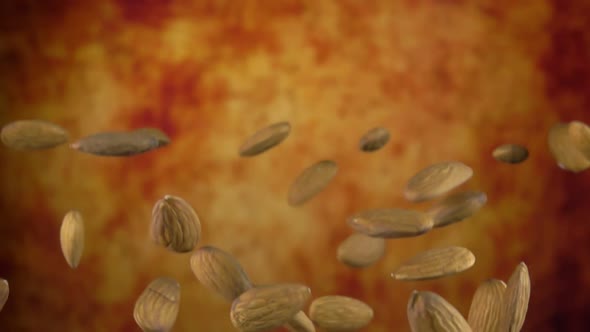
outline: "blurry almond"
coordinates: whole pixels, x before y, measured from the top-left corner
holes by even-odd
[[[407,308],[407,314],[412,332],[468,332],[472,331],[469,325],[460,312],[439,295],[432,292],[422,291],[413,291],[410,297]]]
[[[492,152],[492,156],[497,160],[501,162],[513,164],[524,162],[528,158],[529,154],[528,149],[522,145],[514,144],[505,144],[500,146],[499,146]]]
[[[135,304],[134,311],[134,318],[138,326],[145,332],[166,332],[171,330],[176,320],[179,311],[180,297],[180,286],[178,282],[171,278],[161,277],[152,281],[138,298]]]
[[[322,160],[310,166],[301,172],[291,185],[288,194],[288,202],[290,206],[299,206],[304,204],[324,189],[336,175],[338,171],[338,166],[334,161],[328,160]]]
[[[354,233],[344,240],[337,248],[337,259],[342,263],[351,267],[360,268],[369,266],[375,263],[383,257],[385,252],[385,239],[381,238],[372,237],[359,233]]]
[[[506,289],[504,293],[503,302],[503,309],[500,321],[500,331],[517,332],[521,330],[526,317],[530,296],[530,289],[531,287],[528,269],[525,263],[521,262],[516,268],[507,283]]]
[[[194,209],[183,199],[178,196],[167,195],[157,201],[152,210],[151,237],[157,243],[175,252],[182,253],[192,251],[200,240],[201,230],[201,224],[198,216]]]
[[[392,208],[393,209],[376,209],[363,211],[348,218],[347,222],[350,227],[358,232],[372,237],[391,238],[414,237],[425,233],[432,229],[433,225],[433,219],[427,214],[420,211],[409,210]]]
[[[132,134],[140,135],[141,136],[148,136],[153,138],[157,141],[158,147],[162,147],[168,145],[170,142],[170,138],[161,130],[157,128],[147,127],[143,128],[140,128],[133,131]]]
[[[453,275],[464,271],[470,268],[474,265],[476,259],[473,253],[467,249],[462,247],[452,246],[448,247],[438,248],[425,251],[415,256],[396,269],[391,275],[395,280],[413,281],[434,279]]]
[[[62,252],[68,264],[72,268],[76,268],[79,264],[84,248],[85,237],[84,230],[84,222],[82,216],[79,211],[73,210],[67,213],[63,219],[60,231],[60,241]]]
[[[506,285],[503,281],[495,279],[491,279],[482,283],[477,289],[473,297],[467,320],[469,324],[474,332],[494,332],[499,331],[499,325],[501,313],[503,309],[503,297],[506,289]]]
[[[428,212],[432,216],[434,227],[442,227],[465,220],[473,215],[485,205],[487,201],[487,196],[485,193],[476,191],[465,191],[452,194],[435,204]]]
[[[9,294],[9,284],[7,280],[0,278],[0,312],[1,312],[4,306],[7,301]]]
[[[555,160],[560,168],[576,173],[586,170],[590,167],[590,162],[589,158],[585,156],[581,149],[580,143],[576,144],[569,130],[569,125],[565,123],[557,123],[550,128],[548,135],[548,143],[550,151]],[[574,124],[574,129],[571,131],[575,131],[576,126]]]
[[[447,161],[434,164],[423,169],[413,176],[408,182],[404,194],[409,201],[416,202],[420,202],[432,199],[443,195],[461,185],[471,178],[473,174],[473,170],[468,166],[460,162],[454,161]]]
[[[61,127],[53,123],[41,120],[20,120],[8,124],[3,127],[0,136],[1,140],[7,147],[18,150],[37,150],[53,148],[67,142],[69,138],[68,132]]]
[[[218,248],[211,246],[205,246],[200,248],[191,256],[190,263],[191,268],[196,277],[204,286],[220,295],[228,301],[233,301],[244,292],[253,287],[252,284],[237,259],[230,254]]]
[[[285,324],[286,329],[291,332],[314,332],[316,331],[315,327],[313,323],[303,311],[299,311],[294,317]]]
[[[350,297],[334,295],[316,298],[311,304],[309,310],[309,318],[321,328],[332,331],[345,331],[361,329],[369,324],[373,318],[374,314],[373,309],[362,301]]]
[[[287,122],[279,122],[261,129],[245,140],[239,150],[239,155],[243,157],[250,157],[258,155],[278,145],[287,138],[290,132],[291,128],[290,124]]]
[[[364,152],[371,152],[376,151],[380,149],[387,144],[390,138],[390,132],[385,128],[381,127],[377,127],[370,130],[363,135],[360,140],[359,145],[360,150]]]
[[[309,299],[311,295],[310,289],[305,286],[297,284],[276,284],[278,285],[257,286],[246,291],[233,301],[230,314],[230,318],[234,327],[243,332],[260,332],[274,329],[289,323],[302,308]]]
[[[100,156],[125,157],[141,154],[155,149],[162,146],[162,138],[154,136],[152,132],[144,130],[130,132],[104,132],[98,133],[84,137],[75,142],[70,145],[71,148],[84,153]]]

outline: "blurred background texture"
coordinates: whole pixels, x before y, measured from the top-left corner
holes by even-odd
[[[9,280],[11,294],[0,316],[0,332],[140,331],[133,319],[133,303],[150,281],[159,276],[170,276],[181,282],[181,307],[174,331],[232,332],[228,303],[203,287],[189,269],[189,254],[175,254],[150,242],[148,233],[153,203],[168,193],[186,199],[198,212],[204,229],[200,245],[215,245],[235,255],[255,283],[297,282],[311,286],[313,297],[336,294],[359,298],[373,307],[376,316],[365,332],[409,331],[405,308],[412,289],[437,291],[466,316],[475,288],[488,277],[506,280],[520,261],[526,262],[533,280],[529,311],[523,331],[587,331],[590,312],[590,200],[590,172],[576,174],[559,169],[549,152],[546,133],[555,122],[578,120],[590,123],[590,1],[403,0],[144,0],[69,1],[49,0],[5,0],[0,3],[0,126],[19,119],[43,119],[65,127],[74,139],[102,131],[159,127],[172,138],[169,146],[131,158],[104,158],[83,154],[63,146],[46,151],[20,152],[0,146],[0,277]],[[409,203],[402,195],[407,180],[423,167],[443,160],[459,160],[474,168],[474,177],[461,188],[485,191],[489,203],[471,219],[418,237],[388,241],[386,255],[377,265],[361,270],[348,268],[336,260],[336,246],[353,231],[346,225],[347,216],[364,209],[382,207],[427,209],[428,203]],[[395,281],[388,275],[402,262],[425,249],[455,244],[471,249],[478,258],[474,267],[460,275],[422,283]],[[325,190],[301,208],[289,207],[286,197],[289,185],[301,170],[322,158],[337,161],[340,172]],[[64,214],[77,208],[86,220],[86,246],[79,268],[70,270],[60,250],[59,229]],[[259,129],[277,121],[290,121],[293,132],[281,145],[255,158],[239,158],[237,151],[243,140]],[[531,158],[519,165],[502,164],[491,158],[492,149],[505,142],[527,145]],[[391,130],[391,140],[383,149],[370,154],[358,151],[360,135],[378,125]]]

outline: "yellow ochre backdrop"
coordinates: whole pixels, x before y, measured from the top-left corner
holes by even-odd
[[[528,264],[532,282],[530,305],[523,331],[586,331],[590,302],[589,172],[576,174],[559,169],[549,152],[546,133],[554,122],[578,120],[590,123],[590,5],[585,1],[427,1],[230,0],[208,1],[109,1],[7,0],[0,4],[0,126],[19,119],[43,119],[65,127],[74,139],[102,131],[159,127],[171,137],[171,145],[136,157],[110,158],[86,155],[64,146],[45,151],[19,152],[0,146],[0,276],[10,282],[10,296],[0,316],[0,332],[140,331],[133,319],[134,301],[153,278],[167,275],[181,283],[181,305],[174,332],[196,331],[213,332],[234,331],[229,319],[230,304],[203,287],[190,271],[189,254],[175,254],[150,242],[148,233],[153,203],[166,194],[181,196],[193,206],[201,218],[203,233],[200,245],[215,245],[235,255],[255,283],[297,282],[310,286],[313,297],[336,294],[358,297],[375,309],[375,319],[364,331],[409,331],[405,307],[412,289],[436,291],[466,315],[476,286],[488,278],[506,279],[521,260]],[[366,208],[387,207],[426,209],[428,204],[411,204],[402,197],[406,181],[421,168],[443,160],[459,160],[474,168],[474,177],[461,188],[486,191],[489,202],[472,219],[418,237],[388,241],[386,256],[376,265],[359,271],[336,261],[336,246],[353,231],[346,225],[346,217]],[[423,250],[446,245],[466,246],[478,257],[475,266],[462,274],[424,283],[395,281],[389,275],[400,263]],[[296,209],[287,204],[287,188],[300,171],[320,159],[333,159],[341,167],[334,181],[309,203]],[[59,226],[68,210],[79,209],[86,221],[86,246],[79,268],[70,270],[59,248]],[[277,121],[291,121],[292,133],[281,145],[255,158],[239,158],[237,151],[243,140],[259,129]],[[490,151],[502,143],[524,144],[530,149],[530,159],[516,166],[494,161]],[[376,125],[390,129],[392,140],[381,150],[371,154],[358,151],[359,136]]]

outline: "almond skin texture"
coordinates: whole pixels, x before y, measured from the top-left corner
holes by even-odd
[[[152,220],[150,232],[153,241],[160,245],[178,253],[184,253],[192,251],[196,246],[200,239],[201,235],[201,225],[199,217],[193,208],[182,198],[169,195],[167,195],[155,203],[152,212]]]
[[[234,327],[243,332],[260,332],[274,329],[284,325],[293,319],[296,314],[300,311],[311,296],[311,292],[309,288],[305,286],[297,284],[276,284],[278,285],[261,286],[257,286],[243,293],[233,301],[230,313],[230,318]]]
[[[84,248],[84,223],[83,218],[79,211],[72,210],[65,215],[60,230],[60,241],[62,252],[69,266],[74,269],[79,265]]]
[[[207,288],[215,292],[224,298],[229,301],[233,301],[244,292],[253,287],[250,280],[238,261],[230,254],[218,248],[211,246],[200,247],[191,257],[190,262],[191,268],[197,279]]]
[[[503,297],[506,289],[506,285],[502,280],[491,279],[482,283],[477,289],[473,297],[467,320],[474,332],[494,332],[499,330],[500,317],[503,310]]]
[[[421,291],[414,291],[410,297],[407,308],[407,312],[408,318],[412,332],[471,332],[472,330],[460,312],[439,295],[431,292]]]
[[[162,277],[154,280],[150,283],[136,301],[134,309],[134,318],[139,327],[145,332],[166,332],[171,330],[176,320],[179,311],[180,297],[180,286],[178,282],[172,278]]]
[[[373,309],[362,301],[350,297],[334,295],[317,298],[311,304],[309,310],[309,316],[313,322],[324,329],[332,331],[347,331],[360,329],[366,326],[372,321],[374,314]]]

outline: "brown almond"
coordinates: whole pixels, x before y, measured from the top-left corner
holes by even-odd
[[[557,123],[550,128],[548,135],[548,143],[550,151],[555,160],[560,168],[576,173],[578,173],[590,168],[590,161],[581,150],[579,143],[576,144],[569,130],[569,124],[565,123]],[[572,131],[575,131],[575,125]]]
[[[20,120],[8,124],[3,127],[1,132],[0,137],[5,146],[17,150],[38,150],[54,148],[67,142],[69,138],[68,132],[63,128],[53,123],[41,120]]]
[[[299,311],[295,316],[284,325],[285,328],[291,332],[314,332],[316,331],[315,327],[313,323],[303,311]]]
[[[410,297],[407,308],[407,314],[412,332],[468,332],[472,331],[467,322],[457,309],[440,296],[432,292],[422,291],[413,291]]]
[[[531,287],[528,269],[525,263],[521,262],[515,269],[507,283],[506,289],[504,293],[501,318],[499,323],[501,331],[516,332],[521,330],[526,317],[530,296],[530,287]]]
[[[492,152],[492,156],[498,161],[505,163],[514,164],[521,163],[528,159],[529,153],[528,149],[522,145],[514,144],[504,144],[499,146]]]
[[[9,284],[7,280],[0,278],[0,312],[1,312],[9,296]]]
[[[199,281],[207,288],[215,292],[224,298],[229,301],[233,301],[243,293],[253,287],[247,275],[236,258],[230,254],[218,248],[211,246],[205,246],[200,248],[191,256],[190,265],[193,272]]]
[[[501,313],[503,309],[503,297],[506,289],[506,285],[503,281],[495,279],[491,279],[482,283],[477,289],[473,297],[467,320],[469,324],[474,332],[494,332],[499,331],[499,325]]]
[[[395,280],[412,281],[436,279],[460,273],[470,268],[474,265],[476,259],[473,253],[467,249],[462,247],[453,246],[428,250],[417,255],[407,261],[395,270],[391,275]]]
[[[578,151],[588,159],[590,158],[590,127],[584,123],[580,121],[573,121],[568,124],[568,133],[573,145],[575,146]]]
[[[432,217],[435,228],[438,228],[450,225],[464,220],[471,217],[485,205],[487,201],[487,196],[485,193],[477,191],[466,191],[452,194],[443,199],[432,207],[428,212]]]
[[[158,147],[162,147],[168,145],[171,141],[169,137],[161,130],[157,128],[147,127],[143,127],[145,128],[140,128],[133,131],[132,133],[135,134],[142,136],[148,136],[154,138],[157,142]]]
[[[454,161],[447,161],[434,164],[423,169],[414,175],[408,182],[404,192],[406,199],[413,202],[420,202],[439,197],[460,186],[472,177],[473,171],[470,167],[460,162]]]
[[[433,219],[427,214],[420,211],[409,210],[392,208],[393,209],[376,209],[363,211],[348,218],[347,222],[350,227],[358,232],[372,237],[393,238],[414,237],[425,233],[431,230],[433,226]]]
[[[309,316],[312,321],[322,328],[333,331],[345,331],[361,329],[366,326],[372,321],[374,314],[373,310],[370,306],[359,300],[350,297],[335,295],[330,295],[317,298],[311,303],[309,310]]]
[[[233,301],[230,314],[230,318],[233,326],[243,332],[260,332],[277,328],[284,325],[292,320],[297,313],[302,309],[310,297],[311,293],[309,288],[305,286],[297,284],[276,284],[278,285],[257,286],[246,291]]]
[[[239,155],[242,157],[250,157],[258,155],[278,145],[286,139],[290,133],[291,129],[289,122],[283,121],[271,125],[261,129],[245,140],[239,149]]]
[[[390,134],[388,129],[381,127],[377,127],[370,130],[364,134],[361,138],[359,142],[359,149],[364,152],[372,152],[376,151],[380,149],[387,144],[390,138]]]
[[[98,133],[84,137],[75,142],[70,145],[71,148],[81,152],[98,156],[121,157],[128,157],[144,153],[159,148],[162,143],[162,138],[159,138],[149,131],[142,130],[131,132],[104,132]]]
[[[72,210],[67,213],[64,218],[60,230],[60,241],[62,252],[69,266],[74,269],[78,266],[84,249],[85,236],[84,233],[84,222],[81,213],[75,210]]]
[[[161,277],[152,281],[142,293],[136,301],[134,309],[134,318],[138,326],[145,332],[166,332],[171,330],[176,320],[179,311],[180,297],[180,286],[178,282],[171,278]]]
[[[194,209],[183,199],[178,196],[167,195],[157,201],[152,210],[152,220],[150,233],[153,240],[157,243],[175,252],[182,253],[192,251],[200,240],[201,232],[201,224],[198,216]]]
[[[347,238],[337,247],[337,260],[346,265],[355,268],[361,268],[370,266],[380,260],[385,255],[385,239],[382,238],[372,237],[359,233],[354,233]]]
[[[301,172],[291,185],[288,194],[288,202],[290,206],[300,206],[307,202],[322,191],[336,175],[338,171],[338,166],[334,161],[328,160],[322,160],[308,167]]]

